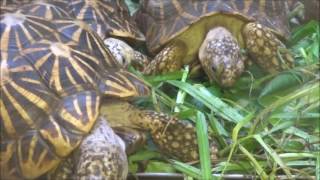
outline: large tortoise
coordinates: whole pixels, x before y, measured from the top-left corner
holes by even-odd
[[[58,0],[23,0],[20,7],[16,6],[10,10],[20,13],[43,18],[47,20],[67,19],[76,19],[84,22],[89,25],[91,29],[97,33],[100,38],[105,38],[104,43],[111,53],[122,67],[127,68],[129,64],[137,68],[142,68],[147,62],[147,57],[142,54],[138,51],[136,51],[130,46],[122,40],[113,38],[106,38],[109,36],[118,37],[122,36],[122,39],[139,42],[144,40],[144,36],[139,31],[134,22],[129,15],[127,8],[122,0],[111,1],[83,0],[72,1]],[[135,150],[139,145],[143,144],[144,133],[139,133],[138,131],[133,134],[131,129],[121,127],[113,128],[123,139],[124,137],[126,144],[126,150],[129,154]],[[3,6],[11,6],[13,2],[3,3]],[[102,20],[117,22],[119,23],[111,23],[105,22]],[[122,33],[111,33],[114,31],[119,32],[124,32]],[[101,5],[105,8],[100,8]],[[123,30],[118,29],[123,27]],[[17,6],[17,3],[13,4]]]
[[[100,37],[116,59],[118,61],[125,67],[132,65],[137,68],[142,69],[145,65],[149,63],[148,57],[132,48],[126,43],[133,45],[142,44],[145,40],[144,36],[140,31],[132,17],[129,14],[128,9],[123,0],[78,0],[74,1],[58,0],[25,0],[18,6],[12,2],[8,3],[4,3],[1,7],[7,11],[17,10],[21,13],[45,18],[51,20],[61,18],[72,18],[86,22]]]
[[[264,1],[246,0],[186,0],[182,1],[174,0],[166,0],[162,1],[152,0],[143,1],[141,9],[137,12],[136,17],[139,26],[145,34],[147,46],[150,52],[157,55],[155,58],[145,70],[146,74],[160,73],[180,69],[182,65],[190,64],[199,58],[203,68],[211,81],[215,80],[223,86],[228,87],[233,85],[244,69],[244,58],[241,52],[242,48],[246,49],[250,57],[264,70],[272,73],[287,69],[294,66],[293,59],[289,52],[281,41],[285,39],[288,34],[287,21],[285,10],[285,1],[273,0]]]
[[[71,160],[74,164],[74,176],[78,178],[95,178],[126,179],[127,165],[123,142],[112,130],[109,126],[121,124],[127,126],[140,128],[150,131],[154,141],[165,152],[186,161],[198,159],[197,146],[194,127],[190,122],[182,121],[164,114],[146,110],[141,110],[127,103],[133,97],[148,95],[149,91],[146,85],[138,78],[120,67],[109,51],[105,49],[102,41],[91,29],[86,23],[72,19],[62,19],[50,20],[17,12],[1,14],[0,20],[1,34],[0,38],[1,46],[1,80],[0,85],[1,97],[0,101],[1,105],[1,150],[0,155],[1,179],[7,179],[36,178],[53,170],[63,161],[72,154]],[[107,110],[103,114],[99,113],[102,110]]]

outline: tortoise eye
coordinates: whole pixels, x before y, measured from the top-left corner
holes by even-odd
[[[215,66],[213,66],[211,67],[212,71],[216,72],[217,70]]]

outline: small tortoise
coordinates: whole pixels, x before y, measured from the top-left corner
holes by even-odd
[[[199,58],[203,68],[211,81],[216,81],[221,85],[225,87],[229,87],[233,85],[244,70],[244,58],[239,49],[245,48],[252,59],[264,70],[272,73],[293,67],[293,59],[283,43],[279,39],[285,39],[288,33],[286,14],[284,10],[284,1],[274,0],[262,1],[246,0],[183,0],[185,1],[171,0],[158,1],[156,0],[145,0],[136,15],[136,20],[141,30],[145,33],[147,46],[150,52],[157,55],[145,70],[146,74],[158,73],[171,71],[179,69],[184,65],[192,63]]]
[[[133,97],[149,95],[149,89],[140,79],[123,69],[110,53],[96,33],[84,22],[71,19],[55,19],[49,20],[40,17],[23,14],[18,11],[14,13],[5,13],[0,15],[1,66],[1,76],[0,87],[1,97],[0,101],[1,107],[1,149],[0,153],[1,179],[19,179],[23,178],[32,179],[51,172],[70,156],[74,168],[73,177],[82,178],[125,179],[127,172],[127,164],[123,141],[114,133],[110,127],[120,125],[139,128],[150,131],[154,141],[166,153],[186,161],[198,159],[198,151],[194,127],[189,121],[180,121],[167,115],[147,110],[141,110],[129,104],[129,100]],[[216,151],[213,145],[212,152]]]
[[[91,28],[99,34],[99,36],[103,39],[105,44],[117,60],[125,67],[132,65],[137,68],[142,69],[145,65],[149,63],[148,58],[144,55],[138,51],[133,50],[127,43],[132,45],[141,44],[145,42],[145,36],[141,33],[134,20],[130,15],[127,7],[124,0],[76,0],[67,5],[68,11],[70,15],[76,19],[83,21],[90,25]]]

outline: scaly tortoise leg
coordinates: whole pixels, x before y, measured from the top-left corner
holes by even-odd
[[[145,69],[143,73],[149,75],[161,74],[162,73],[170,72],[181,69],[184,64],[183,61],[186,51],[187,53],[186,46],[181,42],[175,42],[171,44],[170,44],[160,51],[156,56]]]
[[[272,31],[258,23],[248,23],[244,28],[243,33],[245,37],[246,42],[246,46],[248,50],[249,54],[260,67],[264,70],[270,73],[275,73],[287,69],[294,67],[294,61],[292,56],[289,51],[285,46],[275,35]]]
[[[147,136],[146,138],[146,133],[143,131],[139,131],[139,130],[127,127],[112,127],[112,128],[117,135],[123,140],[125,144],[125,148],[126,152],[128,155],[132,154],[141,147],[146,144]]]
[[[196,130],[194,125],[190,121],[179,120],[176,118],[163,113],[159,113],[154,111],[148,110],[141,110],[136,107],[125,101],[117,100],[112,100],[104,102],[100,109],[101,115],[105,117],[111,125],[111,127],[118,126],[130,126],[133,128],[138,128],[148,130],[151,134],[154,142],[158,145],[161,152],[179,159],[186,162],[195,161],[199,160],[198,148],[198,144],[196,136]],[[217,151],[216,145],[212,139],[210,153],[211,151],[211,160],[217,159],[216,155]]]

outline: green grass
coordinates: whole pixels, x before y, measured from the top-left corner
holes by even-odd
[[[319,44],[320,38],[319,23],[313,21],[294,30],[288,43],[290,50],[293,54],[297,66],[293,69],[273,75],[262,74],[259,69],[249,69],[250,73],[244,73],[235,87],[228,89],[221,89],[218,85],[209,83],[205,80],[197,81],[188,78],[188,69],[163,75],[145,77],[146,81],[151,85],[153,94],[150,99],[143,100],[140,105],[173,114],[178,117],[195,122],[197,130],[200,156],[200,163],[192,165],[180,162],[161,155],[151,141],[143,150],[130,157],[130,163],[131,171],[136,171],[138,162],[144,161],[145,172],[181,172],[192,178],[211,179],[217,178],[213,174],[225,175],[234,174],[256,175],[263,179],[274,178],[278,175],[284,175],[288,178],[293,178],[297,176],[320,179],[320,116],[319,109],[320,105],[319,72]],[[219,158],[217,162],[209,162],[208,140],[209,136],[217,141],[219,152]]]

